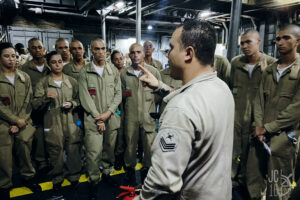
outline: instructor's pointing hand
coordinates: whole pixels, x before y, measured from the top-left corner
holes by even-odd
[[[144,74],[139,78],[142,83],[144,87],[146,86],[152,89],[157,89],[159,86],[159,82],[157,78],[150,72],[145,68],[143,66],[139,65],[139,67],[143,72]]]

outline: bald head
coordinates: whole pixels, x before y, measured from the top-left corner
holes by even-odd
[[[257,39],[261,39],[261,38],[258,31],[254,29],[248,29],[250,30],[246,30],[244,33],[243,32],[241,36],[247,35],[251,35],[252,37]]]
[[[249,58],[259,54],[259,47],[261,42],[261,38],[258,32],[259,31],[253,30],[255,29],[251,29],[249,30],[248,30],[241,35],[241,39],[240,44],[241,49],[246,57],[250,57]]]
[[[79,40],[73,40],[70,44],[70,51],[72,55],[74,60],[77,62],[81,61],[83,59],[84,53],[85,52],[82,44]]]
[[[104,44],[105,47],[105,43],[104,40],[100,39],[102,38],[97,38],[91,41],[91,48],[93,48],[95,44],[100,42],[100,43]]]
[[[145,41],[143,45],[144,49],[145,56],[150,57],[152,57],[152,54],[155,49],[153,43],[150,41]]]
[[[131,50],[135,47],[139,47],[143,48],[144,47],[140,44],[138,43],[135,43],[131,44],[129,48],[129,52],[131,52]]]
[[[300,27],[298,25],[292,24],[288,24],[290,25],[287,25],[280,29],[280,31],[287,31],[291,34],[295,36],[296,38],[300,38]]]

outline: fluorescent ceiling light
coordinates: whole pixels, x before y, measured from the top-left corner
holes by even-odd
[[[115,6],[119,9],[123,8],[125,5],[124,1],[119,1],[117,2],[116,2]]]
[[[204,11],[200,13],[200,17],[202,18],[210,16],[212,14],[211,11],[207,11],[209,10],[205,11]]]

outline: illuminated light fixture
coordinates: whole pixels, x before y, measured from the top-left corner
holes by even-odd
[[[153,28],[153,26],[152,25],[148,25],[147,28],[148,30],[152,30]]]
[[[212,14],[211,11],[204,11],[200,13],[200,17],[203,18],[210,16]]]
[[[119,9],[123,8],[125,5],[124,1],[119,1],[117,2],[116,2],[115,6]]]

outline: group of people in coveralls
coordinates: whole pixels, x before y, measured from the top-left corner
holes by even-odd
[[[9,192],[13,185],[12,179],[13,161],[19,170],[24,185],[34,192],[42,191],[36,176],[50,176],[55,190],[59,191],[65,178],[69,181],[74,189],[78,189],[80,175],[84,170],[89,178],[89,199],[101,199],[97,195],[100,181],[110,184],[116,184],[110,175],[113,169],[119,170],[124,166],[125,174],[124,184],[133,186],[137,185],[135,168],[138,156],[142,163],[140,174],[142,186],[141,192],[135,199],[221,199],[228,200],[232,198],[251,199],[299,199],[300,171],[299,141],[300,109],[300,59],[297,50],[300,40],[300,26],[291,24],[280,27],[276,37],[276,45],[279,55],[278,60],[258,50],[262,39],[256,30],[248,30],[240,35],[240,46],[243,53],[232,59],[231,63],[224,57],[215,55],[216,41],[215,31],[208,21],[187,20],[174,31],[170,43],[170,49],[167,53],[169,68],[163,69],[160,62],[151,57],[155,49],[152,41],[147,41],[142,45],[138,43],[131,44],[127,61],[119,50],[114,50],[108,59],[106,45],[102,39],[97,38],[91,41],[92,60],[84,58],[85,49],[79,40],[74,40],[70,43],[62,38],[58,39],[55,46],[56,50],[47,53],[41,40],[33,38],[28,41],[28,49],[32,58],[17,66],[18,55],[11,43],[0,43],[0,196],[9,199]],[[159,118],[157,134],[156,130],[156,118]]]

